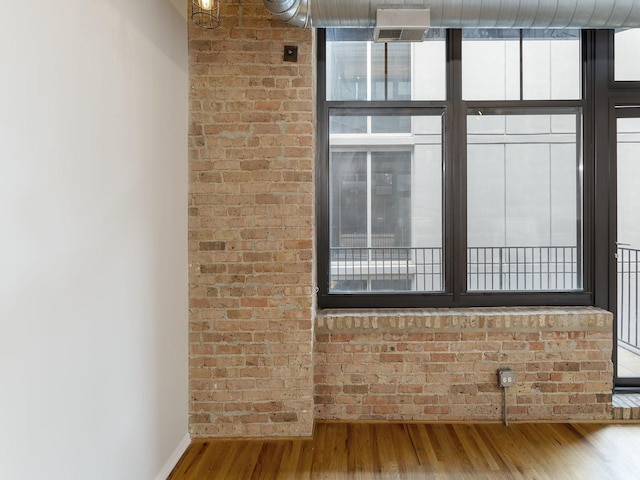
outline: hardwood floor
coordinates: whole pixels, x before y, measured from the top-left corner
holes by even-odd
[[[188,448],[168,480],[323,479],[543,479],[556,480],[617,479],[624,480],[640,478],[640,424],[511,424],[507,427],[500,424],[435,424],[317,423],[313,440],[216,440],[196,441]]]

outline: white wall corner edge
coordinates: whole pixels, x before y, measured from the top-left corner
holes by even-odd
[[[154,480],[167,480],[167,479],[190,444],[191,440],[189,433],[187,433],[164,465],[161,469],[159,473]]]
[[[170,0],[170,1],[178,11],[183,17],[183,18],[187,19],[188,11],[187,2],[184,0]]]

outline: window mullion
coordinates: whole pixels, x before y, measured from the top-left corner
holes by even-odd
[[[371,151],[367,151],[367,163],[366,172],[367,178],[366,180],[367,188],[367,248],[373,248],[372,225],[372,156]],[[369,253],[369,261],[371,261],[371,250]]]
[[[444,214],[445,228],[445,253],[446,291],[453,293],[455,305],[460,295],[466,290],[467,259],[466,222],[466,110],[465,103],[462,99],[462,66],[461,62],[462,48],[462,30],[450,30],[448,38],[448,68],[447,95],[449,106],[447,126],[444,133],[446,146],[445,155],[445,210]]]
[[[520,98],[519,96],[520,101],[524,101],[524,54],[523,35],[523,31],[521,28],[519,31],[519,88]]]
[[[367,41],[367,60],[366,58],[367,66],[367,92],[366,101],[372,101],[372,87],[373,89],[372,78],[373,69],[372,62],[373,64],[372,57],[372,43]]]

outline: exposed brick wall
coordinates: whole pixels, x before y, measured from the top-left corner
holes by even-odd
[[[612,418],[611,398],[613,377],[612,352],[612,315],[601,310],[586,308],[554,309],[487,309],[384,312],[323,312],[318,315],[316,328],[315,365],[315,388],[316,418],[358,420],[493,421],[502,419],[503,392],[497,381],[497,369],[510,368],[515,371],[517,385],[508,389],[508,412],[510,420],[599,420]]]
[[[271,16],[260,0],[230,0],[222,3],[222,27],[209,31],[190,25],[189,38],[191,87],[189,248],[190,264],[190,430],[193,437],[310,435],[313,422],[312,347],[313,288],[312,257],[314,214],[313,172],[314,98],[311,30],[287,26]],[[283,62],[284,45],[298,45],[298,63]]]
[[[222,27],[209,32],[190,25],[189,35],[191,88],[189,248],[190,262],[190,430],[193,437],[310,435],[314,417],[322,419],[441,420],[500,420],[502,413],[502,391],[497,385],[497,368],[510,367],[515,370],[517,386],[509,389],[509,415],[512,420],[611,419],[612,341],[611,315],[595,309],[507,309],[448,311],[320,312],[316,320],[315,354],[313,336],[313,292],[314,186],[313,181],[314,103],[312,31],[283,25],[266,11],[261,0],[231,0],[223,3]],[[298,45],[298,63],[283,62],[284,45]]]

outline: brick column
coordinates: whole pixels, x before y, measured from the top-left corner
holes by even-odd
[[[310,435],[313,421],[313,374],[312,357],[314,198],[313,172],[314,110],[312,31],[289,26],[277,20],[263,7],[262,0],[223,1],[222,26],[210,32],[191,25],[189,31],[190,77],[190,205],[189,209],[190,303],[190,427],[193,437],[226,436],[283,436]],[[284,45],[299,47],[298,63],[283,62]]]

